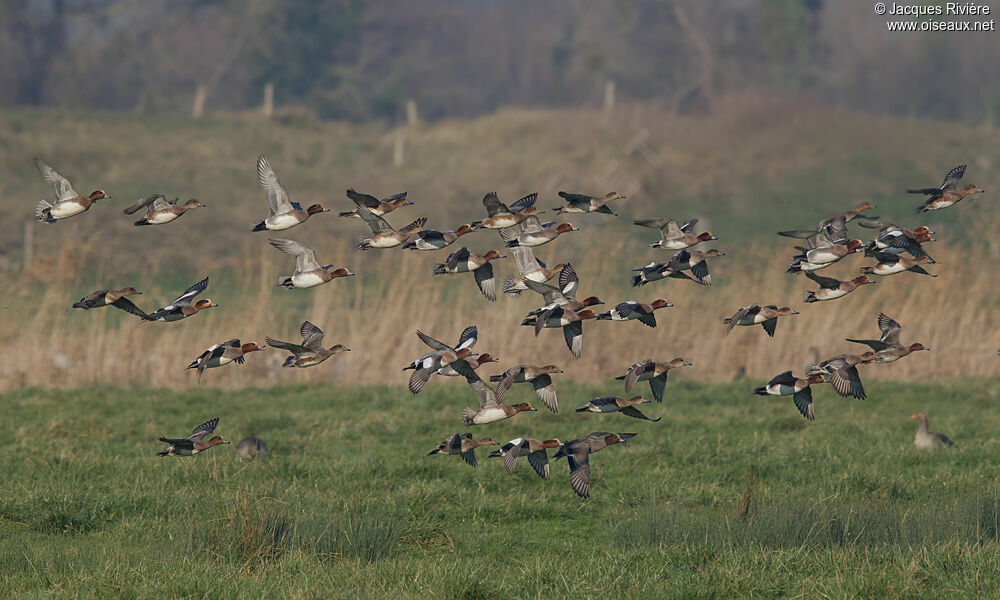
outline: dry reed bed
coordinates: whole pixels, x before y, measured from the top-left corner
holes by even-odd
[[[247,365],[208,370],[203,384],[230,388],[306,382],[405,384],[401,367],[427,350],[412,333],[418,328],[452,344],[463,326],[476,323],[481,334],[477,350],[501,356],[501,363],[487,367],[490,374],[517,363],[559,364],[573,380],[609,382],[638,359],[685,357],[695,365],[677,374],[679,378],[718,381],[744,375],[762,380],[788,368],[800,372],[807,361],[863,348],[843,341],[844,337],[877,338],[875,316],[883,310],[904,324],[903,343],[919,341],[932,349],[891,365],[866,366],[864,378],[910,380],[932,377],[997,375],[998,316],[994,259],[978,245],[968,254],[939,241],[934,247],[936,279],[909,273],[888,277],[838,300],[807,305],[801,302],[801,291],[814,287],[806,278],[784,273],[791,250],[785,246],[760,242],[730,246],[717,242],[728,254],[711,262],[714,285],[706,288],[686,281],[658,281],[641,288],[628,287],[629,269],[670,253],[652,251],[631,239],[611,236],[618,225],[595,224],[590,238],[560,240],[538,251],[551,264],[571,258],[581,277],[580,294],[601,296],[608,306],[629,299],[649,301],[662,296],[677,306],[657,312],[659,326],[652,330],[638,323],[586,322],[582,360],[572,359],[558,330],[544,330],[536,339],[529,327],[517,327],[522,315],[539,304],[534,293],[488,303],[477,291],[471,274],[431,277],[430,266],[448,254],[393,251],[360,253],[343,240],[326,245],[322,254],[355,270],[359,275],[310,290],[285,290],[274,286],[275,277],[290,270],[292,262],[257,238],[236,249],[230,268],[204,270],[214,278],[206,294],[221,306],[178,323],[143,323],[120,311],[107,308],[86,312],[68,308],[82,292],[105,282],[137,285],[144,293],[136,302],[149,310],[169,300],[182,288],[163,288],[151,275],[127,283],[109,275],[98,257],[100,249],[67,242],[51,263],[52,276],[43,281],[32,275],[4,276],[4,288],[13,291],[2,314],[5,341],[0,350],[0,388],[102,384],[180,388],[197,384],[194,373],[183,368],[209,345],[233,337],[263,343],[264,336],[296,341],[299,322],[307,318],[327,331],[326,344],[344,343],[354,350],[307,371],[281,369],[284,353],[274,349],[248,356]],[[768,338],[759,327],[737,328],[728,335],[721,319],[750,302],[790,305],[802,314],[780,320],[775,339]],[[846,278],[871,260],[853,256],[821,273]],[[496,266],[499,281],[515,267],[509,258]],[[476,247],[490,247],[494,233],[482,232]],[[94,275],[79,276],[80,262],[87,262]],[[588,247],[592,236],[607,241]]]

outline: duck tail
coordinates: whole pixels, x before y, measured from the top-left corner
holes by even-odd
[[[723,324],[728,325],[731,323],[732,319],[730,318],[724,318],[723,320]]]
[[[89,308],[85,303],[81,301],[73,304],[73,308],[80,308],[86,310],[90,309]]]
[[[753,393],[756,395],[763,395],[761,396],[767,395],[767,388],[765,387],[756,387]]]
[[[436,275],[447,274],[448,272],[445,264],[438,263],[433,266],[433,274]]]
[[[358,215],[356,210],[352,211],[348,211],[337,213],[341,217],[349,218],[353,217],[357,217],[360,215]]]
[[[520,245],[517,239],[516,239],[511,240],[506,242],[506,247],[519,247]]]
[[[296,357],[293,355],[286,357],[286,358],[282,366],[284,368],[291,368],[295,366]]]
[[[360,250],[365,251],[371,248],[371,240],[367,238],[362,238],[357,243],[357,248]]]
[[[255,232],[264,231],[266,230],[266,226],[265,221],[260,221],[252,226],[251,231]]]
[[[169,451],[160,451],[162,452],[158,452],[156,456],[160,457],[167,456],[169,455]]]
[[[290,288],[294,287],[292,283],[292,278],[287,276],[282,276],[277,278],[277,285],[283,287]]]
[[[197,368],[200,361],[200,358],[195,360],[186,367],[186,369],[190,369]]]
[[[916,209],[915,213],[918,214],[925,212],[927,212],[934,199],[933,198],[922,204]]]
[[[617,376],[616,375],[615,380],[625,380],[626,376],[624,375],[620,375],[622,376]]]
[[[409,249],[413,250],[417,249],[415,240],[411,240],[406,242],[402,245],[402,249]]]
[[[140,220],[134,222],[134,226],[138,226],[136,227],[151,225],[149,222],[144,219],[140,219]]]
[[[922,194],[926,195],[931,194],[935,194],[941,190],[938,188],[922,188],[918,189],[906,189],[907,193],[914,194]]]
[[[811,291],[803,291],[803,301],[807,303],[813,303],[818,301],[815,292]]]
[[[499,450],[493,450],[488,453],[488,458],[493,458],[500,457],[504,456],[502,450],[497,449]]]
[[[638,287],[644,285],[647,283],[644,279],[642,275],[635,275],[631,277],[631,285],[634,287]]]
[[[861,267],[859,271],[863,274],[868,275],[874,274],[874,267],[873,267],[867,266],[869,267]]]
[[[797,259],[793,259],[786,270],[786,272],[791,273],[798,273],[802,272],[800,261]]]
[[[596,316],[596,320],[611,320],[612,318],[611,313],[609,310],[608,312],[599,314]]]
[[[521,290],[515,288],[518,282],[518,277],[514,275],[508,275],[505,279],[502,286],[502,290],[504,294],[510,297],[516,297],[521,294]]]
[[[474,425],[473,419],[476,413],[476,411],[468,407],[463,410],[461,418],[464,425],[469,426]]]

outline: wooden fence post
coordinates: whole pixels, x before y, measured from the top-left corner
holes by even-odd
[[[264,99],[262,109],[263,114],[265,118],[269,119],[273,116],[274,102],[274,86],[273,82],[269,82],[265,85],[264,92]]]
[[[394,166],[399,167],[403,166],[404,162],[404,151],[405,137],[401,132],[397,132],[394,141],[394,151],[393,158]]]
[[[414,99],[408,99],[405,106],[406,110],[407,119],[407,123],[411,126],[417,125],[419,121],[418,116],[416,103]]]
[[[196,89],[193,102],[192,111],[192,117],[196,119],[202,117],[204,106],[206,95],[206,88],[204,84],[199,84]]]

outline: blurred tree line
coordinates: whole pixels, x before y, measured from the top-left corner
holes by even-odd
[[[260,105],[264,83],[274,82],[278,106],[303,106],[324,118],[399,121],[405,99],[415,98],[422,117],[432,119],[483,114],[504,106],[595,106],[601,103],[605,81],[615,81],[619,98],[660,103],[679,110],[709,110],[723,97],[744,94],[796,97],[856,110],[992,123],[1000,103],[1000,82],[992,75],[1000,57],[997,33],[890,33],[868,3],[815,0],[619,0],[598,3],[579,0],[0,0],[0,105],[72,107],[156,112],[188,110],[195,87],[205,85],[209,110],[242,110]]]

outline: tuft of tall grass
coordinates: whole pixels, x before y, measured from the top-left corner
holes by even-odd
[[[745,513],[738,511],[736,520],[713,509],[689,508],[675,504],[650,503],[626,519],[609,522],[609,533],[612,542],[627,547],[643,547],[699,543],[715,549],[791,549],[857,548],[868,549],[885,548],[906,549],[931,545],[964,544],[997,546],[1000,542],[1000,491],[993,489],[978,497],[966,497],[946,504],[932,502],[921,505],[886,500],[862,505],[851,504],[835,497],[818,501],[807,498],[785,498],[756,506]],[[742,511],[746,496],[745,492],[738,502]]]

